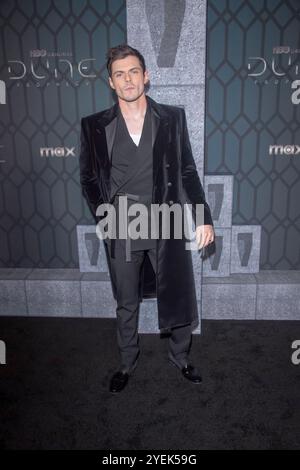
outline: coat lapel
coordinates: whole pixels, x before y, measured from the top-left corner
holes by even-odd
[[[100,162],[100,166],[109,168],[110,164],[112,149],[113,144],[116,130],[117,120],[118,103],[102,113],[96,118],[94,130],[94,148],[96,155]]]
[[[112,153],[112,149],[114,141],[117,125],[117,117],[115,117],[109,124],[105,126],[105,132],[106,136],[107,148],[109,159],[111,162]]]
[[[155,185],[159,170],[160,165],[160,161],[164,154],[170,138],[169,125],[169,117],[168,115],[160,104],[156,102],[148,96],[146,96],[149,104],[150,103],[152,111],[151,115],[152,117],[152,136],[153,158],[153,185]]]
[[[100,166],[106,168],[109,172],[111,161],[113,144],[115,136],[117,124],[117,116],[119,105],[117,102],[116,104],[101,114],[96,118],[94,130],[94,151],[100,163]],[[169,140],[169,120],[168,115],[160,104],[155,101],[146,94],[147,103],[151,106],[151,123],[152,135],[153,161],[153,183],[155,184],[159,168],[160,159],[161,159],[165,151],[166,146]]]

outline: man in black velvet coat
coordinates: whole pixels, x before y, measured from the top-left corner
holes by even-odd
[[[203,248],[214,241],[213,222],[192,154],[188,133],[185,112],[182,108],[158,103],[145,94],[145,85],[150,81],[143,56],[135,49],[125,44],[109,49],[107,56],[107,65],[110,85],[118,97],[118,103],[104,111],[82,118],[80,166],[80,179],[83,193],[96,223],[103,223],[103,213],[99,209],[103,203],[111,203],[118,212],[122,195],[128,197],[128,206],[137,202],[143,203],[147,209],[153,204],[166,204],[170,207],[176,203],[182,206],[187,202],[192,205],[192,215],[196,225],[196,204],[204,204],[204,219],[201,224],[196,226],[196,238],[198,249]],[[200,373],[188,360],[192,331],[199,324],[196,294],[191,253],[186,247],[186,237],[133,239],[128,236],[126,240],[118,238],[105,240],[105,247],[112,285],[113,294],[117,302],[117,338],[121,361],[120,366],[110,380],[110,391],[114,393],[121,391],[126,385],[129,377],[137,366],[139,353],[138,320],[139,303],[144,298],[157,297],[158,325],[161,330],[169,332],[169,362],[180,369],[184,377],[195,383],[201,383]]]

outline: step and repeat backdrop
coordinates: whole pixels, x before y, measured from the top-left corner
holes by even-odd
[[[194,157],[214,219],[216,240],[202,261],[199,253],[193,252],[194,267],[200,315],[204,318],[279,319],[299,318],[300,248],[300,132],[299,128],[300,108],[300,5],[298,0],[127,0],[55,0],[35,1],[1,0],[0,5],[0,241],[1,315],[115,316],[115,310],[103,245],[96,236],[92,217],[82,196],[79,180],[80,118],[112,106],[115,99],[108,84],[105,57],[107,48],[125,42],[143,52],[150,75],[149,95],[159,102],[185,107]],[[142,302],[140,331],[156,331],[156,304],[154,300]]]
[[[1,81],[2,85],[0,155],[1,162],[0,229],[0,267],[78,268],[78,258],[76,225],[93,222],[81,195],[79,179],[80,118],[111,106],[114,102],[108,86],[104,55],[110,46],[126,41],[126,1],[80,1],[76,0],[44,1],[29,0],[25,2],[6,0],[0,2],[1,40]]]
[[[206,174],[233,175],[232,220],[234,225],[254,224],[261,226],[260,269],[300,270],[300,214],[298,202],[300,194],[299,172],[300,168],[300,77],[299,73],[300,59],[299,27],[300,23],[300,3],[296,0],[276,0],[228,1],[208,0],[207,47],[206,149],[205,164]]]

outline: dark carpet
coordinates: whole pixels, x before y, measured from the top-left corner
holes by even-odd
[[[120,394],[114,395],[108,392],[109,378],[119,364],[114,319],[84,319],[1,317],[0,322],[0,338],[6,342],[7,354],[7,365],[0,365],[0,448],[5,449],[145,449],[183,450],[210,449],[300,449],[300,366],[291,364],[292,341],[300,338],[300,322],[230,321],[203,321],[202,336],[193,336],[190,358],[202,373],[203,382],[200,386],[188,382],[179,371],[167,363],[167,338],[156,335],[140,335],[141,352],[138,366],[127,386]]]

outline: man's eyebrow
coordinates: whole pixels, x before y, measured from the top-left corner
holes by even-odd
[[[128,71],[131,71],[135,69],[141,69],[141,67],[137,66],[136,66],[132,68]],[[117,73],[124,72],[123,70],[116,70],[118,71],[114,71],[113,74],[113,75]]]

